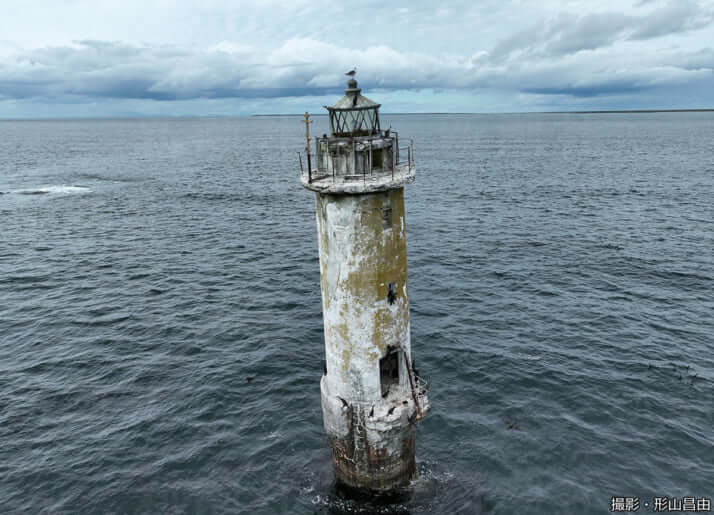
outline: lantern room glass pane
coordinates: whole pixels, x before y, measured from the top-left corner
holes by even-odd
[[[356,109],[354,110],[336,110],[331,112],[330,117],[332,131],[336,135],[368,135],[373,134],[378,131],[378,118],[376,109]]]
[[[345,132],[351,132],[353,133],[359,131],[361,127],[361,111],[345,111],[346,118],[346,122]]]

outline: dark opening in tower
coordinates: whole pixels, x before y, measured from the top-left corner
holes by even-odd
[[[399,385],[399,360],[401,351],[395,347],[389,346],[387,350],[387,354],[379,360],[380,372],[381,394],[384,399],[388,395],[391,387]]]

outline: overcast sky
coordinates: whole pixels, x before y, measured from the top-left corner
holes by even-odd
[[[383,112],[511,112],[564,110],[714,107],[714,0],[574,0],[388,1],[358,0],[351,2],[312,0],[2,0],[0,14],[0,118],[69,116],[216,115],[317,112],[338,99],[345,86],[344,73],[356,65],[363,94],[383,104]]]

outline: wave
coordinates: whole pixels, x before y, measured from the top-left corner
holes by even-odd
[[[91,180],[113,182],[141,182],[146,180],[146,178],[142,176],[108,176],[92,173],[82,173],[77,175],[78,178],[85,180]]]
[[[87,193],[91,191],[89,188],[81,186],[74,186],[56,185],[54,186],[49,186],[36,188],[15,190],[10,193],[13,193],[23,195],[35,195],[58,194],[76,194]]]

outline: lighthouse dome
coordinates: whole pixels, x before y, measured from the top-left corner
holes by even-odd
[[[352,78],[348,81],[344,96],[331,107],[325,106],[329,113],[332,137],[344,137],[367,136],[377,134],[380,130],[378,110],[381,105],[362,95],[356,79]]]

